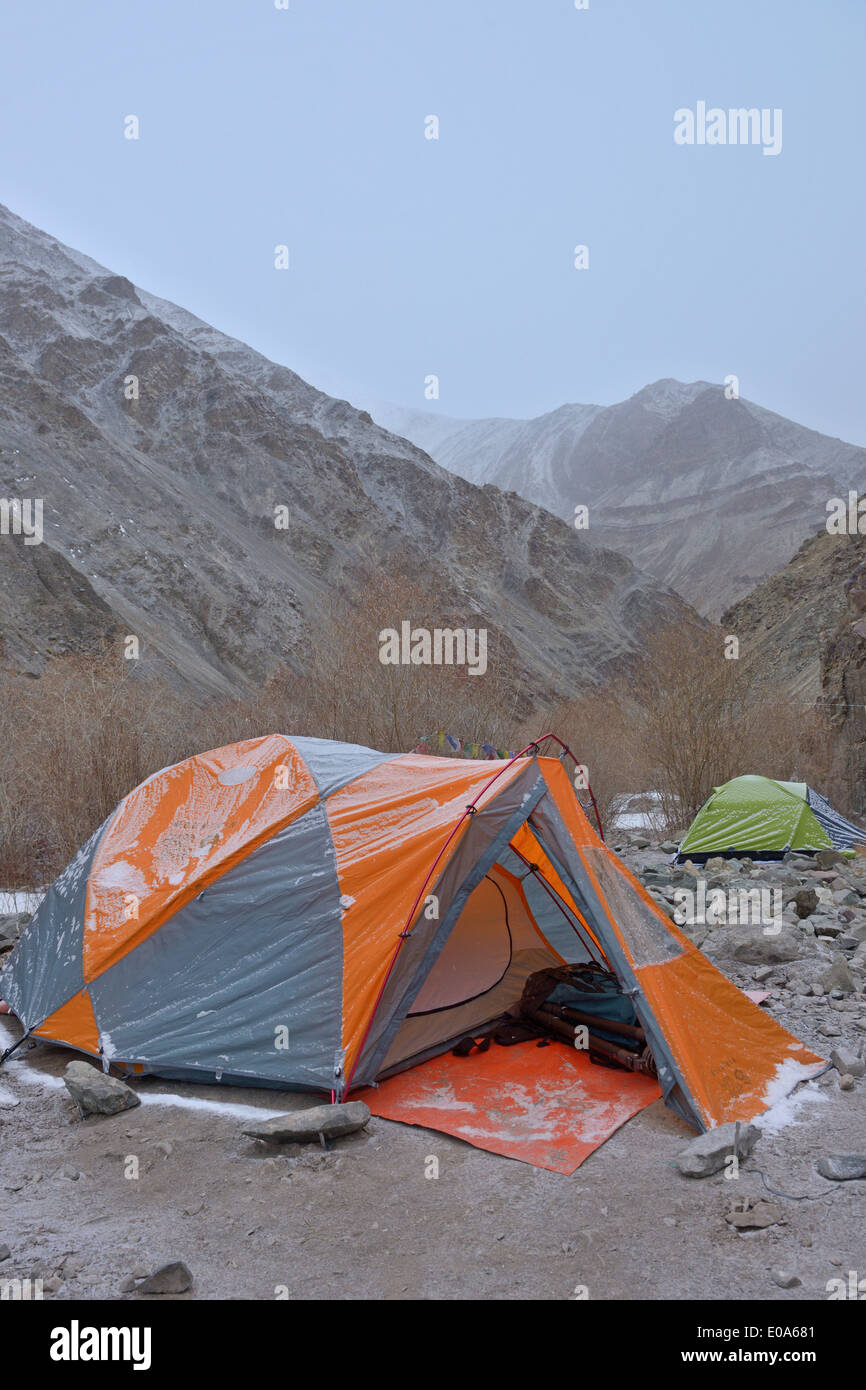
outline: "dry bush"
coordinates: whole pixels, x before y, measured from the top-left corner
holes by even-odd
[[[613,826],[625,796],[643,788],[642,773],[636,761],[636,750],[633,746],[633,724],[620,692],[613,686],[606,687],[549,706],[543,718],[535,720],[532,726],[524,725],[521,745],[544,732],[556,733],[568,746],[577,763],[586,769],[588,779],[605,832]],[[564,765],[571,778],[576,770],[570,759],[564,758]],[[551,743],[542,751],[556,756],[556,746]],[[580,790],[581,801],[588,803],[588,796]]]
[[[648,784],[657,791],[668,831],[684,830],[715,787],[735,776],[750,773],[786,780],[808,781],[826,794],[844,801],[832,736],[827,723],[817,711],[803,708],[769,685],[756,682],[738,660],[724,657],[724,635],[720,629],[700,625],[676,624],[657,632],[636,671],[632,687],[636,708],[636,727],[647,770]]]
[[[398,566],[387,574],[356,576],[352,599],[340,598],[323,609],[316,623],[301,707],[302,732],[364,744],[385,751],[408,751],[432,731],[444,730],[468,739],[500,744],[510,742],[523,695],[508,646],[478,614],[459,612],[430,585],[420,583]],[[400,630],[405,621],[414,629],[487,628],[487,668],[483,674],[471,675],[467,666],[382,664],[380,635],[386,630]]]
[[[19,742],[19,733],[24,713],[24,701],[18,687],[8,679],[0,682],[0,884],[7,888],[37,882],[37,867],[34,861],[32,827],[32,789],[29,769]]]
[[[283,668],[249,698],[207,701],[203,706],[113,650],[98,658],[67,657],[54,660],[38,680],[0,680],[0,883],[5,888],[34,887],[51,880],[128,793],[151,774],[196,752],[272,733],[305,734],[360,743],[387,751],[408,751],[434,729],[456,731],[470,739],[509,743],[520,696],[506,649],[489,633],[487,672],[476,676],[457,666],[384,666],[379,660],[379,631],[407,620],[414,626],[437,627],[484,626],[470,617],[455,615],[432,591],[396,570],[374,582],[358,576],[353,594],[332,604],[317,617],[306,675]]]
[[[848,788],[840,757],[841,749],[825,717],[816,709],[803,706],[770,689],[758,686],[754,691],[754,707],[760,715],[758,731],[754,743],[743,751],[761,774],[778,780],[806,782],[822,793],[841,811],[848,802]]]
[[[1,853],[7,877],[34,883],[59,869],[117,805],[119,799],[153,771],[173,760],[185,741],[183,725],[188,703],[159,684],[142,679],[134,668],[115,653],[92,659],[76,657],[54,660],[39,680],[21,683],[5,680],[2,693],[14,711],[14,731],[0,753],[0,780],[14,791],[22,834],[5,839]]]
[[[0,885],[5,888],[35,887],[52,879],[129,791],[151,774],[196,752],[271,733],[310,734],[402,753],[438,730],[516,750],[549,729],[561,736],[587,771],[605,828],[613,824],[623,794],[657,790],[667,830],[684,829],[714,786],[743,771],[811,782],[844,810],[851,804],[844,760],[820,714],[793,706],[776,692],[751,685],[739,662],[724,660],[722,633],[705,626],[677,626],[659,632],[636,670],[619,684],[551,705],[528,720],[526,692],[517,678],[509,644],[489,631],[487,672],[474,677],[457,665],[382,665],[379,633],[405,622],[430,629],[486,626],[476,614],[458,613],[434,589],[396,565],[388,575],[356,576],[352,591],[318,614],[303,676],[285,667],[249,697],[196,704],[187,691],[171,687],[113,651],[97,659],[65,658],[53,661],[39,680],[0,678]]]

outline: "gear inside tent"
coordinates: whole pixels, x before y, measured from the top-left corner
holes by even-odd
[[[504,1017],[527,1024],[540,1012],[573,1044],[580,1017],[587,1019],[596,1058],[655,1075],[666,1103],[697,1130],[757,1115],[772,1095],[823,1068],[824,1062],[736,989],[664,914],[589,824],[561,758],[540,755],[537,746],[508,761],[389,754],[332,741],[271,735],[211,751],[159,772],[129,794],[56,880],[22,935],[0,980],[0,991],[30,1037],[51,1040],[128,1073],[324,1092],[337,1103],[356,1090],[448,1052],[463,1038]]]

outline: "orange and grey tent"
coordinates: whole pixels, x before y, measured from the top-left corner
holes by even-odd
[[[30,1037],[58,1042],[132,1073],[325,1091],[338,1101],[356,1088],[436,1054],[518,1003],[527,976],[554,963],[595,960],[612,968],[646,1032],[667,1104],[697,1129],[754,1116],[797,1081],[822,1069],[823,1062],[736,989],[669,920],[590,826],[562,761],[533,752],[500,765],[416,754],[392,755],[325,740],[272,735],[212,751],[163,770],[130,793],[54,883],[21,938],[1,979],[0,990]]]

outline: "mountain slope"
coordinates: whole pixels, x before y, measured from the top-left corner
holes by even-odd
[[[740,657],[757,676],[766,676],[775,687],[805,706],[814,705],[822,694],[825,656],[833,635],[847,622],[848,604],[845,587],[851,575],[866,557],[866,539],[860,536],[830,535],[825,530],[805,541],[790,562],[723,614],[722,622],[725,632],[739,637]]]
[[[709,616],[715,616],[790,559],[799,544],[823,523],[827,498],[866,486],[866,451],[798,425],[743,399],[727,400],[721,386],[661,380],[614,407],[566,406],[534,420],[449,421],[433,427],[424,422],[425,412],[382,409],[390,428],[401,428],[413,441],[427,435],[429,450],[438,461],[466,478],[510,488],[570,521],[580,503],[590,507],[589,537],[596,543],[622,551],[662,583],[669,584]]]
[[[204,693],[248,691],[283,661],[301,671],[321,606],[334,593],[350,590],[359,566],[382,572],[399,557],[455,611],[478,614],[512,640],[517,665],[536,690],[566,692],[601,675],[638,646],[654,623],[683,611],[683,604],[620,555],[590,547],[572,529],[535,505],[491,487],[479,488],[443,469],[419,448],[375,425],[368,414],[323,394],[280,366],[0,209],[0,488],[3,496],[44,498],[45,541],[22,561],[22,537],[0,536],[0,547],[15,547],[18,564],[4,566],[0,626],[8,666],[38,671],[52,650],[86,649],[98,635],[137,634],[143,651]],[[33,572],[52,566],[69,581],[49,599]],[[288,507],[288,529],[274,528],[274,508]]]
[[[866,814],[866,537],[857,534],[831,535],[825,530],[805,541],[791,561],[723,615],[724,629],[740,638],[740,657],[756,680],[765,678],[806,710],[817,704],[827,717],[834,736],[836,766],[830,771],[845,785],[845,796],[858,816]]]

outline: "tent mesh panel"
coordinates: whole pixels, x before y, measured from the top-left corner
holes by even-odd
[[[600,847],[585,847],[582,852],[596,877],[614,920],[618,925],[636,967],[659,964],[674,959],[683,953],[683,947],[671,934],[665,922],[641,898],[633,885],[612,862],[607,852]]]

